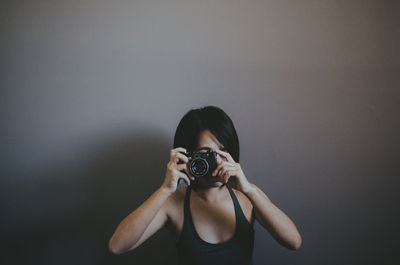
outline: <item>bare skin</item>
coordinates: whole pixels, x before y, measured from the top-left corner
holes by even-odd
[[[254,184],[249,183],[239,164],[235,162],[229,154],[210,131],[206,130],[199,136],[198,151],[212,150],[216,152],[218,165],[212,177],[205,179],[200,178],[200,184],[197,191],[192,190],[190,201],[190,208],[195,228],[201,239],[212,244],[225,242],[232,238],[236,227],[235,214],[233,203],[226,185],[230,185],[233,189],[245,216],[252,226],[255,219],[283,246],[292,250],[297,250],[301,245],[301,237],[295,225],[286,214],[272,203],[265,193]],[[187,187],[177,190],[178,182],[181,178],[189,185],[189,178],[194,179],[190,174],[187,168],[188,158],[179,152],[186,152],[186,149],[179,147],[171,150],[169,163],[167,165],[166,175],[163,183],[145,202],[123,219],[116,229],[109,241],[109,250],[115,254],[121,254],[135,249],[160,229],[164,227],[171,231],[177,241],[179,236],[183,226],[184,216],[183,209],[185,194]],[[178,164],[178,161],[183,161],[183,164]],[[184,170],[186,174],[179,171]]]

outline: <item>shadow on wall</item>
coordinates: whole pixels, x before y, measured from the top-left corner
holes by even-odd
[[[33,201],[27,203],[25,207],[41,207],[34,211],[38,218],[32,217],[32,221],[27,220],[22,230],[14,224],[12,231],[7,231],[6,239],[10,241],[7,264],[142,264],[176,264],[176,251],[173,237],[167,230],[162,229],[135,250],[117,256],[108,251],[108,242],[115,229],[122,219],[144,202],[163,182],[165,173],[165,168],[169,158],[170,142],[165,136],[153,131],[141,131],[140,133],[126,134],[104,141],[96,141],[95,147],[85,148],[85,157],[76,170],[49,169],[34,178],[45,180],[39,183]]]
[[[91,183],[87,183],[87,190],[93,192],[95,198],[91,203],[94,207],[89,210],[93,213],[87,216],[87,227],[91,227],[91,235],[95,238],[97,251],[93,250],[93,254],[102,254],[95,264],[165,264],[167,260],[171,260],[171,264],[176,264],[176,257],[173,237],[164,229],[151,238],[135,250],[119,255],[111,254],[108,250],[108,241],[118,224],[131,212],[146,200],[162,183],[164,179],[166,165],[169,158],[169,150],[172,148],[165,136],[152,132],[142,132],[140,134],[128,137],[122,137],[100,148],[93,156],[89,163],[88,174]]]

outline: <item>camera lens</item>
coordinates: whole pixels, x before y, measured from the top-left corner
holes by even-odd
[[[209,167],[207,161],[201,158],[196,158],[198,159],[194,159],[190,164],[190,168],[189,166],[190,171],[193,176],[198,177],[206,175]]]

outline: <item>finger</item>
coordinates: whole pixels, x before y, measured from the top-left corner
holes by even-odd
[[[219,155],[215,156],[218,158],[216,158],[217,164],[219,164],[223,162],[223,161]]]
[[[229,162],[235,162],[234,160],[228,152],[225,152],[218,149],[214,149],[215,151],[215,152],[228,159]]]
[[[195,177],[191,175],[188,169],[187,164],[177,164],[177,165],[175,164],[174,168],[181,173],[182,173],[186,176],[189,177],[193,182],[195,179]],[[183,169],[184,173],[182,171]]]
[[[221,162],[213,172],[212,176],[213,174],[213,176],[216,175],[217,172],[220,171],[221,168],[226,166],[230,167],[234,167],[234,164],[227,162]]]
[[[229,180],[231,176],[230,171],[227,171],[222,175],[223,179],[223,183],[227,183]]]
[[[223,156],[230,162],[235,162],[231,155],[227,152],[221,151],[222,150],[217,150],[217,154],[218,153]]]
[[[232,171],[236,168],[232,167],[225,167],[219,172],[220,173],[218,174],[223,176],[226,172],[231,171]]]
[[[235,166],[236,162],[225,161],[221,159],[218,161],[217,159],[217,165],[226,164],[226,165]]]
[[[216,176],[219,171],[220,171],[223,166],[223,165],[224,164],[220,163],[213,172],[212,175],[212,176]]]
[[[181,151],[186,153],[187,150],[185,148],[181,147],[178,147],[171,150],[172,151],[177,152]]]
[[[233,170],[236,168],[232,167],[230,167],[224,166],[226,167],[222,167],[219,171],[218,173],[217,171],[217,176],[221,176],[228,170]]]
[[[186,172],[187,165],[185,164],[176,164],[175,167],[178,171],[185,170]]]
[[[228,168],[232,168],[231,167],[224,165],[217,171],[216,175],[219,176],[221,176],[224,171]]]
[[[186,153],[186,149],[181,147],[176,147],[178,148],[172,149],[170,151],[170,157],[173,157],[176,153],[180,153],[181,152]]]
[[[183,179],[186,183],[189,187],[190,185],[190,181],[188,177],[183,173],[179,172],[178,174],[180,179]]]
[[[183,154],[181,153],[175,153],[171,156],[171,160],[175,163],[176,163],[180,162],[178,161],[181,160],[185,163],[188,163],[189,162],[189,158]]]

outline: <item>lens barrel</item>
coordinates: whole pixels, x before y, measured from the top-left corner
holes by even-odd
[[[205,159],[201,158],[195,158],[190,162],[189,169],[191,174],[195,177],[201,177],[207,175],[208,172],[210,167],[208,162]]]

